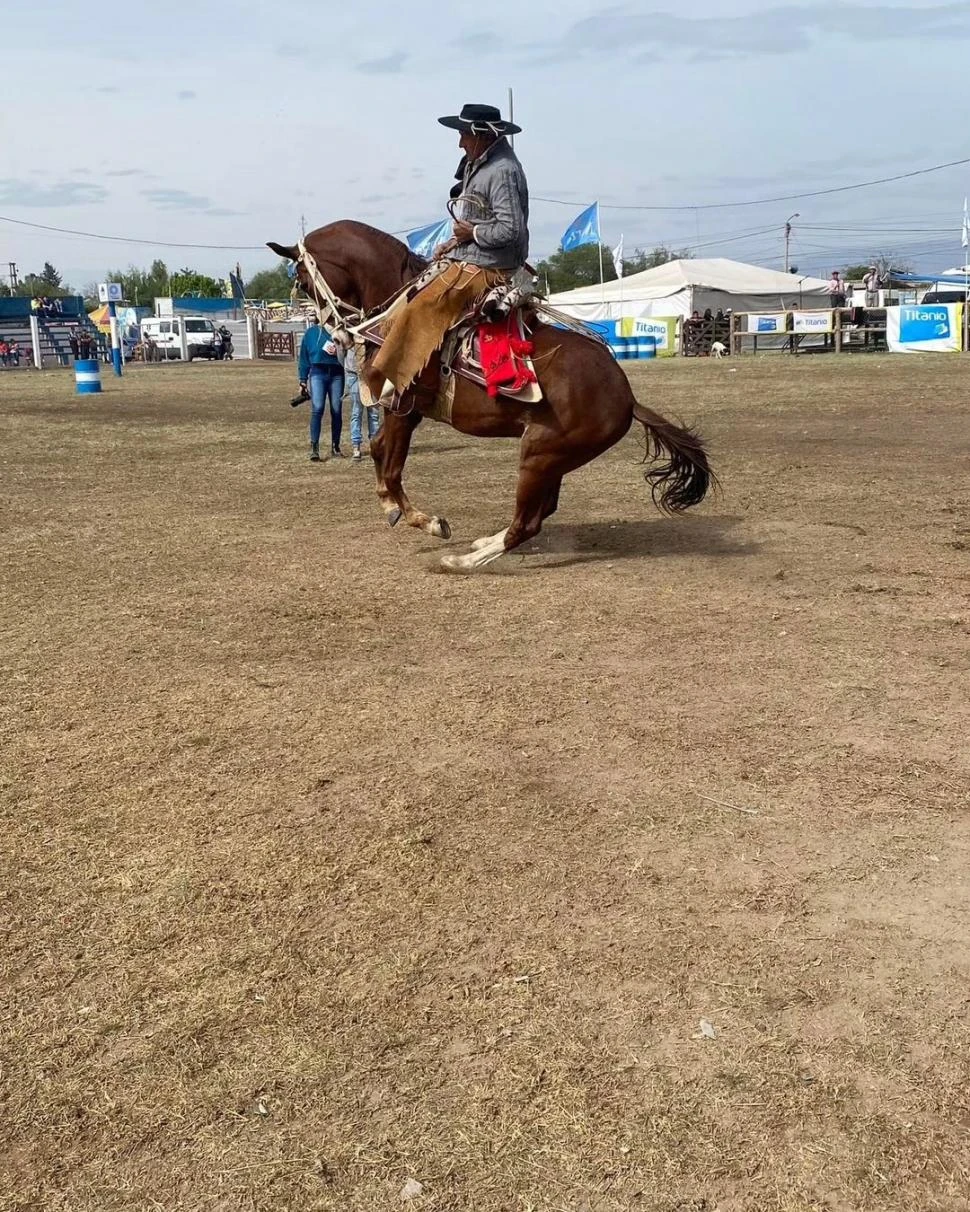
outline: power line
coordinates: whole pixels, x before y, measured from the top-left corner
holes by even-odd
[[[834,195],[910,179],[970,164],[970,157],[907,172],[838,187],[736,202],[706,203],[687,205],[601,204],[602,209],[645,212],[690,212],[729,209],[803,200]],[[236,245],[189,243],[116,236],[46,225],[0,215],[0,222],[63,235],[114,242],[147,246],[216,251],[262,251],[265,245]],[[578,206],[583,204],[577,201],[533,195],[533,201],[568,206]],[[405,234],[408,228],[391,234]]]
[[[262,251],[267,245],[239,246],[216,244],[184,243],[116,236],[64,228],[36,223],[0,215],[0,221],[20,226],[59,234],[98,240],[159,247],[227,251]],[[389,233],[393,235],[403,235],[413,229],[409,228]]]
[[[35,229],[54,233],[108,241],[163,247],[234,251],[250,251],[262,249],[266,245],[252,246],[211,245],[192,243],[183,243],[155,240],[145,240],[137,238],[114,236],[63,228],[26,221],[0,215],[0,221]]]
[[[895,182],[970,164],[970,157],[899,174],[843,186],[786,195],[736,202],[731,202],[665,206],[632,204],[601,204],[601,209],[643,211],[696,211],[735,208],[801,200],[832,195]],[[581,202],[538,196],[532,196],[535,201],[572,206],[582,206]]]

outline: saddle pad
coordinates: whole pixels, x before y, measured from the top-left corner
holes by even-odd
[[[442,366],[445,371],[445,379],[449,370],[486,390],[486,380],[481,368],[478,335],[478,320],[476,316],[468,315],[446,334],[441,351]],[[383,327],[387,318],[386,313],[367,322],[354,330],[355,337],[369,344],[380,347],[384,344]],[[539,403],[543,398],[540,384],[536,381],[517,393],[500,392],[500,396],[524,403]],[[525,340],[528,336],[522,314],[517,312],[516,319],[520,336]],[[524,357],[524,361],[535,376],[536,370],[531,357]]]

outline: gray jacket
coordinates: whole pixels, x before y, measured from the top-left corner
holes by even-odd
[[[465,167],[461,188],[461,201],[456,210],[457,216],[474,225],[474,240],[459,245],[450,255],[451,259],[483,267],[516,271],[527,261],[529,240],[528,225],[529,203],[527,182],[522,166],[506,138],[502,137],[495,142],[481,158]]]

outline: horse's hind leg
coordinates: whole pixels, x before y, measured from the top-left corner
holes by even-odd
[[[450,538],[450,527],[445,519],[428,515],[414,508],[403,488],[402,475],[409,451],[412,433],[422,419],[421,413],[414,411],[406,415],[385,413],[384,423],[370,446],[375,465],[378,497],[390,526],[396,525],[402,515],[409,525],[442,539]]]
[[[551,484],[547,486],[542,506],[540,524],[557,511],[559,496],[562,480],[561,476]],[[470,548],[474,552],[480,551],[492,541],[490,535],[473,541]]]
[[[473,543],[471,552],[465,555],[447,555],[442,560],[442,565],[450,571],[469,573],[476,571],[539,533],[544,519],[556,510],[562,477],[568,466],[561,467],[547,457],[525,455],[521,460],[516,499],[516,511],[511,526],[496,534],[478,539]]]

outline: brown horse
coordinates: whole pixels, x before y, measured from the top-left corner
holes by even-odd
[[[508,527],[475,541],[469,554],[445,556],[441,563],[452,571],[473,572],[538,534],[544,520],[556,511],[563,476],[584,465],[617,443],[628,431],[634,417],[646,428],[648,457],[667,459],[644,473],[659,509],[678,513],[700,502],[716,481],[708,463],[704,442],[693,430],[676,425],[636,401],[628,379],[606,346],[580,334],[540,323],[534,327],[535,360],[543,396],[541,403],[528,405],[504,397],[494,399],[470,381],[457,376],[451,422],[455,429],[472,436],[521,438],[515,514]],[[332,328],[336,311],[339,321],[377,310],[428,265],[395,238],[359,222],[343,220],[317,229],[305,237],[303,249],[268,243],[275,252],[296,262],[299,284],[321,308],[325,325]],[[422,420],[421,400],[407,416],[387,412],[381,429],[371,445],[379,499],[391,526],[403,516],[409,524],[442,539],[451,538],[447,521],[414,509],[401,483],[413,431]],[[365,363],[360,377],[379,392],[383,380],[374,383]]]

